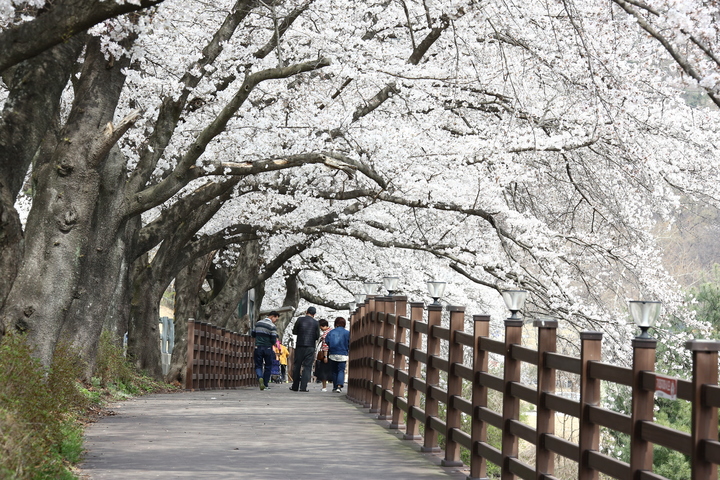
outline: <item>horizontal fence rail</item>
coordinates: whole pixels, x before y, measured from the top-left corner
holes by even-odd
[[[254,339],[248,335],[242,335],[208,323],[195,321],[191,318],[188,322],[188,342],[187,367],[185,379],[185,388],[191,390],[230,389],[257,384],[254,365]]]
[[[522,345],[522,320],[506,319],[504,341],[490,339],[489,316],[473,315],[474,332],[464,332],[465,318],[464,307],[448,307],[449,327],[441,326],[443,307],[408,302],[406,297],[369,296],[351,317],[351,338],[348,397],[389,422],[389,428],[404,430],[404,439],[422,442],[422,451],[442,453],[444,466],[461,466],[461,447],[470,453],[470,480],[488,478],[488,462],[499,467],[501,479],[554,479],[555,460],[558,455],[577,463],[577,479],[596,480],[600,474],[623,480],[665,478],[653,472],[653,445],[662,446],[689,456],[693,480],[716,480],[720,454],[717,410],[720,405],[720,389],[718,385],[718,354],[720,342],[696,340],[686,343],[693,357],[692,380],[684,380],[657,375],[655,371],[656,340],[637,337],[633,341],[633,360],[631,369],[603,363],[601,357],[602,333],[582,332],[580,358],[556,353],[557,321],[537,321],[537,350]],[[659,380],[676,386],[677,399],[690,402],[692,410],[691,433],[686,433],[654,423],[655,390]],[[632,394],[632,410],[626,414],[603,408],[601,400],[601,381],[630,387]],[[601,427],[629,435],[630,463],[624,462],[601,452]],[[579,377],[579,399],[566,398],[556,388],[556,372],[566,372]],[[555,417],[558,412],[575,418],[580,432],[570,441],[555,434]],[[536,425],[530,426],[520,420],[520,401],[535,405]],[[534,464],[526,464],[518,458],[520,439],[535,447]],[[527,385],[521,381],[522,364],[533,365],[538,372],[533,384]],[[503,357],[502,376],[489,373],[491,354]],[[488,396],[493,391],[502,396],[500,412],[488,407]],[[490,445],[488,438],[488,427],[500,429],[502,436],[500,444]],[[463,428],[462,414],[470,417],[470,428]],[[471,383],[471,390],[463,389],[463,381]],[[444,450],[439,447],[441,434],[444,438]]]

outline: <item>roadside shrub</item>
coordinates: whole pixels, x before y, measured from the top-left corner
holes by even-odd
[[[86,404],[85,398],[79,390],[75,377],[78,370],[78,361],[66,346],[59,346],[51,367],[46,369],[32,354],[31,349],[23,335],[8,333],[0,343],[0,472],[3,478],[36,480],[74,478],[68,469],[64,451],[77,450],[77,446],[71,448],[71,444],[77,444],[77,440],[68,444],[67,433],[77,428],[75,422],[75,414],[83,410]]]

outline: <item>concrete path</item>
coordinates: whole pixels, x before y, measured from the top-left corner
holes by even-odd
[[[86,456],[79,473],[83,479],[272,479],[345,480],[390,479],[399,480],[466,479],[467,470],[438,467],[441,456],[420,453],[418,443],[401,440],[402,434],[386,428],[387,422],[381,422],[342,395],[329,392],[321,392],[318,385],[312,385],[309,393],[289,391],[287,384],[279,384],[268,390],[250,389],[192,392],[145,396],[110,406],[117,415],[105,417],[86,430]]]

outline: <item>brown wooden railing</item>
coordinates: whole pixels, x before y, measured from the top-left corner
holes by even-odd
[[[665,478],[652,472],[653,446],[660,445],[690,456],[693,480],[717,479],[717,466],[720,462],[717,409],[720,405],[720,389],[718,385],[718,353],[720,342],[695,340],[684,345],[692,352],[693,363],[692,380],[670,379],[677,384],[677,398],[691,402],[692,411],[691,433],[685,433],[653,422],[654,394],[658,377],[655,372],[655,339],[634,338],[632,369],[601,362],[601,332],[582,332],[580,358],[556,354],[557,321],[535,321],[534,325],[538,330],[537,350],[522,346],[522,320],[505,320],[505,341],[489,339],[489,316],[473,316],[473,333],[464,332],[465,307],[449,307],[449,327],[441,327],[442,307],[417,303],[408,303],[405,297],[369,297],[351,317],[351,342],[347,396],[389,422],[389,428],[405,430],[404,439],[422,441],[422,451],[442,453],[444,466],[460,466],[460,447],[470,451],[470,480],[487,478],[488,461],[500,467],[501,479],[554,479],[555,457],[559,455],[577,463],[577,479],[597,480],[600,473],[622,480],[647,480]],[[627,386],[632,389],[632,412],[627,415],[604,408],[601,404],[601,380]],[[601,426],[630,436],[630,464],[601,453],[600,436]],[[560,396],[556,390],[556,372],[567,372],[580,377],[580,399],[576,401]],[[579,429],[576,442],[555,435],[555,416],[557,412],[577,418]],[[520,421],[520,400],[536,405],[537,419],[534,427]],[[518,460],[518,446],[521,439],[535,446],[534,466]],[[536,385],[521,384],[521,367],[523,363],[537,366]],[[492,375],[488,370],[490,353],[504,357],[503,376]],[[502,412],[488,408],[488,392],[495,390],[502,395]],[[501,446],[488,444],[488,425],[502,431]],[[461,430],[461,414],[471,416],[471,432]],[[468,399],[463,396],[463,379],[473,385]],[[445,437],[444,452],[438,447],[438,434]],[[441,354],[441,341],[447,342],[448,354]],[[445,405],[444,419],[439,416],[439,404]],[[441,371],[448,381],[441,384]],[[424,425],[424,435],[420,437],[420,425]],[[465,360],[465,351],[472,357]]]
[[[185,388],[191,390],[229,389],[244,386],[256,385],[257,381],[254,368],[254,339],[248,335],[241,335],[223,328],[190,319],[188,323],[188,344],[187,367],[185,379]]]

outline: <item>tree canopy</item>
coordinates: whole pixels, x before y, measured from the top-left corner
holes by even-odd
[[[198,294],[209,270],[216,269],[212,296],[203,300],[208,316],[228,318],[243,292],[255,286],[265,291],[265,305],[297,305],[301,298],[343,308],[363,281],[389,274],[401,276],[401,290],[421,299],[427,279],[448,279],[447,301],[479,309],[494,308],[498,290],[517,286],[531,291],[528,314],[558,316],[576,329],[608,329],[618,341],[630,336],[624,301],[630,298],[658,298],[696,332],[708,330],[681,307],[686,298],[664,265],[658,225],[670,225],[687,202],[717,209],[718,158],[714,144],[718,120],[715,16],[703,3],[532,0],[527,2],[275,0],[127,2],[88,2],[80,18],[66,12],[78,2],[0,1],[0,100],[4,100],[0,128],[0,265],[0,326],[28,332],[46,362],[59,338],[68,336],[90,361],[102,327],[130,331],[131,351],[144,368],[157,368],[157,355],[140,345],[155,334],[158,303],[167,286],[185,271],[196,277],[182,282]],[[73,18],[61,37],[33,34],[44,26]]]

